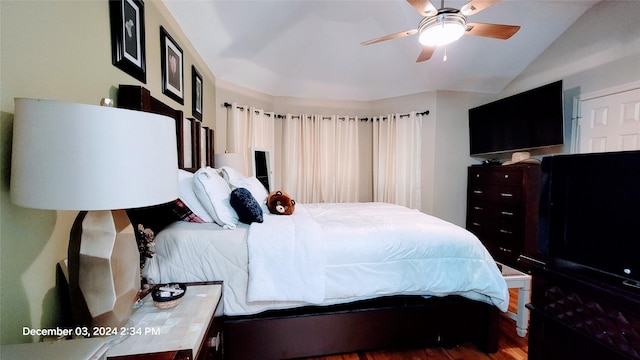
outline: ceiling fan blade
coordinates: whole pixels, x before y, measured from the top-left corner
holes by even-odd
[[[468,16],[476,14],[481,11],[492,5],[497,3],[502,0],[471,0],[460,9],[460,11],[463,15]]]
[[[419,56],[416,61],[416,63],[418,62],[422,62],[430,59],[432,56],[436,48],[435,46],[423,46],[422,50]]]
[[[416,10],[422,16],[428,16],[426,17],[437,15],[438,11],[432,3],[428,0],[407,0]]]
[[[388,40],[404,37],[413,35],[417,33],[418,31],[417,29],[414,29],[410,30],[404,31],[384,36],[374,39],[362,42],[361,45],[368,45]]]
[[[495,24],[483,23],[467,23],[466,34],[484,37],[488,37],[492,38],[505,40],[508,39],[516,33],[520,28],[520,26],[512,25]]]

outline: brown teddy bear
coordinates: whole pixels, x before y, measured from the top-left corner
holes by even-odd
[[[282,191],[278,190],[270,193],[267,198],[267,206],[270,212],[277,215],[291,215],[295,210],[295,200],[292,199],[290,195]]]

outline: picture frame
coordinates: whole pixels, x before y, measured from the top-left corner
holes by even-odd
[[[207,165],[211,167],[215,167],[214,160],[215,159],[214,154],[214,131],[212,128],[208,128],[207,131],[206,143],[207,161]]]
[[[111,36],[112,64],[143,83],[146,83],[146,55],[145,38],[144,3],[140,0],[110,0],[109,5]]]
[[[192,115],[198,120],[202,121],[203,107],[203,80],[201,74],[199,73],[194,65],[192,65]]]
[[[208,140],[208,127],[204,126],[198,127],[199,133],[199,161],[200,167],[204,167],[208,166],[207,142]]]
[[[193,118],[181,118],[181,124],[177,124],[178,144],[178,164],[179,168],[194,172],[198,169],[198,142],[197,121]]]
[[[161,55],[162,81],[162,92],[166,95],[179,103],[184,106],[184,73],[183,69],[184,61],[183,50],[162,25],[160,29]]]

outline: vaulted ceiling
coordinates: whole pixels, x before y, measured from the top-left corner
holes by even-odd
[[[437,49],[429,61],[415,63],[422,48],[416,35],[363,46],[361,42],[382,36],[416,28],[422,17],[406,0],[328,0],[262,0],[258,1],[234,0],[162,0],[216,78],[274,96],[287,96],[320,99],[355,100],[367,101],[437,90],[465,91],[485,93],[499,93],[586,11],[598,1],[586,0],[503,0],[470,17],[467,21],[518,25],[522,28],[510,39],[502,40],[466,35],[453,44]],[[460,8],[468,1],[446,0],[444,7]],[[441,0],[432,0],[434,7],[441,8]]]

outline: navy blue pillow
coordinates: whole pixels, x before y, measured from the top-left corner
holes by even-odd
[[[248,224],[254,222],[263,223],[263,212],[260,205],[253,196],[250,191],[245,188],[235,188],[230,195],[230,204],[237,213],[241,222]]]

